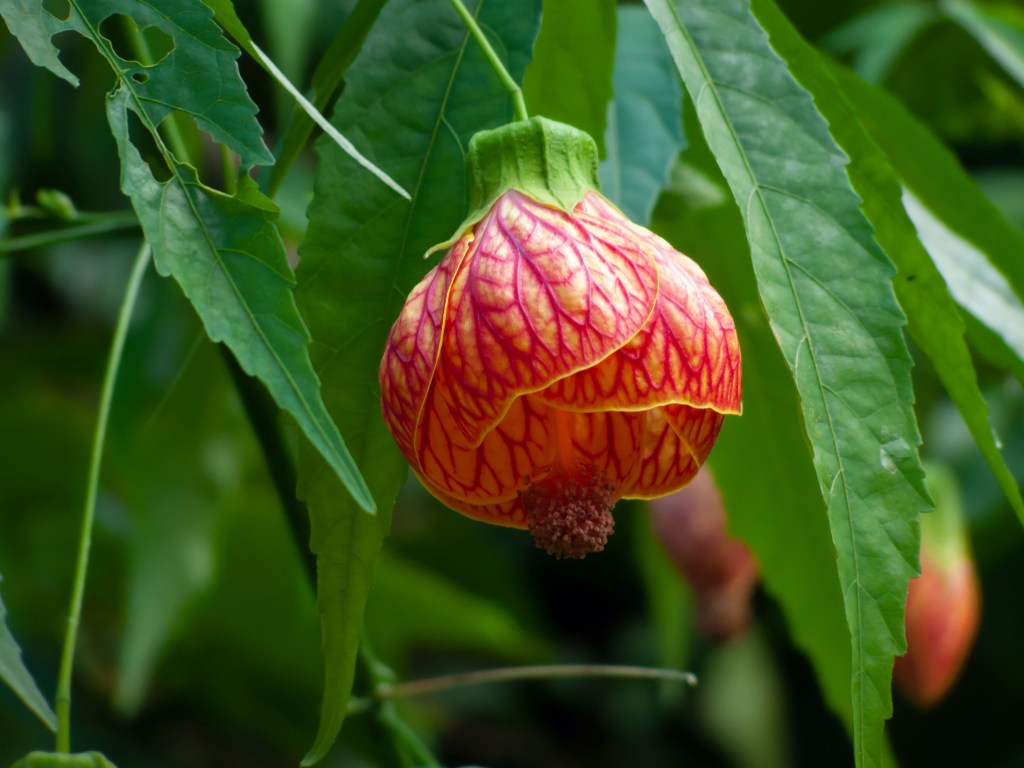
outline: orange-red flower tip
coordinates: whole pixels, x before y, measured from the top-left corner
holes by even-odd
[[[450,507],[479,520],[532,530],[540,546],[558,556],[577,557],[601,549],[612,529],[611,507],[622,497],[653,497],[679,489],[693,477],[713,446],[725,414],[740,412],[740,348],[729,312],[698,266],[648,230],[633,224],[596,191],[596,150],[588,136],[567,126],[536,118],[475,136],[469,150],[475,211],[438,265],[413,290],[391,332],[380,369],[383,415],[401,450],[426,488]]]

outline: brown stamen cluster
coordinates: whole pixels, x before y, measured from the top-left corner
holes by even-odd
[[[600,470],[589,464],[580,467],[572,476],[559,467],[519,493],[520,502],[528,514],[528,525],[538,547],[559,559],[564,558],[581,559],[590,553],[602,551],[615,526],[611,511],[614,504],[614,486]]]

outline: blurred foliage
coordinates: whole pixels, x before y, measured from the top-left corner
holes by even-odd
[[[551,661],[661,665],[693,669],[702,681],[696,689],[644,681],[568,680],[478,686],[395,702],[393,711],[373,702],[350,718],[324,766],[412,765],[408,747],[396,746],[396,720],[414,729],[442,764],[516,768],[720,766],[746,767],[849,765],[849,743],[781,606],[766,587],[755,599],[755,628],[734,646],[715,647],[694,632],[692,598],[651,535],[642,503],[621,504],[619,529],[604,554],[579,562],[554,562],[522,535],[469,521],[445,509],[410,481],[401,488],[367,616],[368,655],[357,665],[355,696],[363,700],[383,675],[409,680],[509,664]],[[285,513],[229,367],[176,284],[148,275],[129,337],[110,425],[75,679],[74,736],[76,747],[100,750],[121,768],[255,768],[294,765],[314,738],[322,687],[321,639],[306,536]],[[54,689],[103,364],[138,234],[130,229],[0,255],[0,565],[6,621],[44,694]],[[778,5],[806,38],[884,88],[944,140],[1011,225],[1024,230],[1024,90],[1010,71],[937,2],[781,0]],[[888,735],[900,766],[1024,766],[1016,718],[1024,692],[1024,659],[1018,647],[1024,534],[927,357],[913,346],[916,405],[926,457],[952,468],[960,484],[983,588],[982,624],[978,642],[958,685],[936,709],[921,713],[897,696]],[[0,192],[33,208],[40,190],[60,190],[85,213],[122,214],[129,204],[119,190],[118,153],[101,106],[115,80],[91,44],[66,34],[55,38],[63,62],[82,79],[78,90],[31,64],[6,29],[0,45]],[[297,83],[307,83],[355,1],[285,3],[255,0],[236,4],[249,31]],[[715,259],[716,234],[738,215],[721,180],[691,145],[676,164],[655,216],[670,217],[694,257]],[[983,356],[974,358],[1005,461],[1020,482],[1024,479],[1024,385]],[[50,745],[51,735],[7,688],[0,685],[0,766]],[[304,231],[315,157],[307,147],[274,199],[284,212],[285,248],[293,260]],[[287,129],[293,106],[252,61],[239,61],[271,148]],[[12,203],[0,214],[0,235],[10,239],[69,227],[51,216],[23,217]],[[720,474],[743,479],[744,468],[725,440],[739,440],[744,427],[730,425],[723,436]],[[600,126],[607,116],[599,89],[565,108]],[[751,337],[770,343],[771,333],[750,294]],[[220,178],[220,158],[197,136],[206,178]],[[777,495],[821,506],[799,494],[810,478],[796,475]],[[769,541],[776,532],[748,517],[734,526]],[[298,441],[295,424],[283,417],[277,424],[290,451]],[[751,420],[771,426],[772,409],[751,402]],[[790,390],[765,393],[763,402],[794,405]],[[772,456],[761,470],[785,465],[785,456]],[[604,73],[596,46],[589,64]],[[712,276],[729,263],[706,264]]]

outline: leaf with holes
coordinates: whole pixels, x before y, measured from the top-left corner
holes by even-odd
[[[158,7],[129,0],[71,0],[69,17],[61,21],[43,8],[41,0],[11,0],[0,6],[0,12],[32,60],[77,85],[77,80],[60,62],[49,37],[60,32],[73,30],[90,40],[114,70],[122,87],[131,92],[130,106],[155,127],[174,111],[187,114],[216,140],[238,152],[244,165],[269,164],[274,160],[262,140],[262,131],[255,117],[256,107],[249,97],[236,65],[238,50],[225,39],[214,22],[212,11],[198,0],[169,0]],[[145,63],[119,54],[101,28],[108,19],[118,15],[126,17],[144,32],[154,29],[168,40],[170,51],[156,63]]]
[[[197,0],[169,0],[158,8],[129,0],[72,0],[70,16],[58,30],[40,4],[32,14],[25,0],[18,0],[26,50],[37,50],[40,35],[72,28],[93,42],[118,76],[118,84],[107,100],[107,113],[122,161],[122,189],[131,199],[161,274],[173,276],[198,312],[211,339],[227,344],[245,371],[261,379],[279,406],[288,411],[363,509],[373,512],[374,502],[323,402],[308,351],[309,335],[292,297],[293,278],[275,222],[277,210],[244,175],[237,196],[226,196],[201,184],[195,170],[165,144],[157,128],[167,116],[178,113],[191,116],[199,127],[238,153],[244,166],[272,161],[255,118],[256,110],[234,63],[239,51],[225,39],[214,22],[212,10]],[[170,50],[156,63],[147,65],[121,56],[101,33],[102,24],[113,15],[122,14],[144,32],[154,28],[169,38]],[[157,180],[130,138],[129,123],[135,116],[150,133],[171,177],[165,183]],[[24,20],[35,17],[35,26]]]
[[[920,440],[912,407],[911,364],[902,331],[905,322],[890,283],[895,270],[876,244],[845,170],[847,159],[835,143],[808,93],[796,82],[752,14],[748,0],[646,0],[666,38],[709,144],[743,214],[758,288],[774,334],[795,379],[820,490],[826,502],[851,640],[854,753],[858,766],[878,765],[882,760],[883,722],[892,712],[890,682],[893,657],[905,650],[903,616],[908,580],[916,573],[917,515],[929,503],[917,450]]]
[[[364,610],[393,501],[408,469],[381,418],[377,373],[386,338],[407,294],[432,265],[422,257],[428,248],[450,237],[467,213],[468,199],[464,151],[472,134],[512,119],[511,100],[448,0],[392,0],[384,9],[350,69],[332,121],[337,128],[354,139],[373,161],[414,194],[412,203],[401,200],[382,185],[359,185],[359,166],[323,138],[318,145],[321,157],[298,274],[298,298],[314,335],[314,362],[324,383],[325,398],[377,500],[381,514],[374,518],[358,514],[312,451],[300,455],[300,491],[310,506],[313,546],[318,558],[318,604],[322,622],[326,679],[320,729],[306,762],[313,762],[329,749],[342,723],[352,685]],[[469,5],[515,78],[521,78],[537,32],[540,0],[482,0]]]

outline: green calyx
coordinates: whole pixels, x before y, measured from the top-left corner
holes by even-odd
[[[571,126],[541,117],[535,117],[476,133],[470,140],[468,154],[471,212],[450,239],[431,247],[424,256],[449,247],[482,218],[501,195],[510,190],[516,190],[541,203],[569,212],[592,190],[599,190],[597,146],[590,135]]]
[[[588,191],[599,189],[597,147],[590,135],[571,126],[541,117],[536,117],[476,133],[469,143],[468,162],[472,214],[469,219],[479,219],[500,195],[512,188],[542,203],[570,211],[581,201]]]

